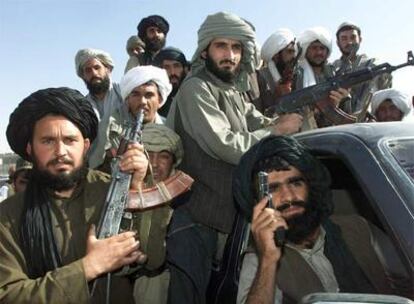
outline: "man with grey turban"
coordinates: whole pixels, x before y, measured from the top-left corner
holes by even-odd
[[[155,65],[166,70],[171,83],[173,88],[164,106],[158,111],[161,116],[167,117],[172,101],[176,94],[182,82],[186,76],[189,70],[189,64],[184,54],[180,49],[173,47],[166,47],[159,52],[154,59],[154,65]]]
[[[107,139],[109,120],[112,113],[117,112],[120,119],[125,119],[126,115],[126,111],[123,107],[122,98],[119,85],[111,81],[111,73],[114,67],[113,61],[110,55],[106,52],[101,50],[88,48],[79,50],[75,57],[75,63],[77,75],[84,81],[89,92],[86,98],[93,108],[99,122],[98,135],[90,150],[89,157],[89,166],[92,168],[98,168],[103,164],[105,155],[105,146]]]
[[[390,121],[400,121],[409,115],[412,111],[413,106],[410,99],[409,95],[401,91],[394,89],[386,89],[375,92],[372,97],[372,112],[375,116],[377,121],[381,122]]]
[[[6,134],[10,146],[14,152],[24,159],[32,162],[33,166],[26,190],[7,199],[0,206],[0,302],[11,303],[104,303],[106,284],[98,282],[94,293],[90,293],[88,284],[99,277],[131,263],[144,262],[147,257],[140,251],[134,232],[129,231],[104,239],[97,239],[95,231],[109,186],[110,179],[106,174],[87,168],[86,161],[88,150],[96,137],[98,121],[93,108],[78,91],[67,88],[50,88],[35,92],[23,100],[11,115]],[[141,145],[136,143],[130,145],[122,158],[120,165],[123,171],[132,173],[131,190],[139,190],[147,170],[148,164]],[[133,286],[129,278],[118,276],[112,278],[111,293],[111,302],[134,303],[132,290]]]
[[[181,169],[195,179],[189,201],[175,209],[170,227],[170,235],[167,240],[167,258],[170,265],[171,281],[169,292],[170,303],[205,303],[206,290],[214,257],[217,251],[217,240],[231,231],[235,213],[231,189],[231,172],[243,153],[262,137],[272,133],[283,134],[290,134],[298,131],[301,125],[301,115],[291,114],[281,117],[276,121],[266,118],[254,108],[253,104],[247,102],[247,93],[250,89],[248,75],[254,73],[258,65],[256,37],[252,25],[234,14],[220,12],[207,17],[198,31],[198,46],[192,60],[192,73],[183,82],[174,100],[167,118],[167,125],[173,127],[183,140],[184,156]]]
[[[343,74],[370,67],[374,67],[378,60],[374,58],[370,58],[365,54],[357,54],[362,41],[361,30],[359,26],[352,22],[344,22],[339,25],[336,34],[336,43],[341,53],[341,57],[333,62],[337,74]],[[371,81],[356,85],[351,88],[351,98],[345,104],[341,105],[341,108],[348,113],[353,114],[359,112],[368,106],[370,94],[378,90],[390,88],[392,84],[392,78],[391,74],[382,74]]]
[[[181,163],[183,156],[183,147],[179,136],[174,131],[163,125],[151,123],[145,125],[142,134],[142,141],[149,158],[153,180],[156,184],[164,181],[169,177],[175,174],[177,166]],[[134,294],[137,303],[160,304],[166,304],[167,300],[169,281],[169,270],[165,268],[165,241],[167,228],[172,212],[172,207],[168,204],[152,209],[151,214],[153,218],[151,226],[153,232],[156,228],[160,231],[149,236],[150,239],[158,238],[157,245],[163,247],[157,248],[152,247],[152,252],[147,254],[150,259],[153,252],[163,252],[161,267],[156,270],[157,274],[148,276],[144,275],[138,278],[135,283]]]
[[[328,30],[322,27],[317,26],[306,30],[298,37],[298,42],[303,50],[295,83],[295,88],[296,90],[311,86],[325,81],[335,75],[334,67],[328,63],[328,59],[332,51],[332,41],[331,36]],[[330,125],[330,124],[320,111],[316,110],[314,106],[307,106],[303,108],[304,120],[304,124],[302,130],[307,130]],[[340,89],[331,91],[329,98],[333,106],[338,106],[350,97],[348,91],[342,88],[338,88]]]
[[[145,52],[145,43],[136,35],[132,35],[127,41],[126,50],[129,56],[124,72],[125,73],[130,69],[139,65],[139,55]]]

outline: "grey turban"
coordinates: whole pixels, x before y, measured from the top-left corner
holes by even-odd
[[[82,78],[83,74],[83,67],[88,60],[92,59],[96,59],[100,61],[101,63],[112,71],[114,67],[114,63],[112,58],[109,53],[106,52],[102,50],[89,48],[85,48],[87,49],[82,49],[78,51],[75,57],[75,64],[77,75]]]
[[[65,117],[78,127],[84,138],[88,138],[92,142],[96,138],[98,125],[98,120],[91,105],[79,91],[64,87],[59,88],[50,88],[37,91],[33,93],[22,101],[10,116],[9,123],[6,132],[8,142],[12,150],[26,160],[32,161],[26,151],[27,144],[32,138],[34,128],[37,121],[48,115],[59,115]]]
[[[144,124],[144,128],[142,134],[142,139],[144,146],[146,150],[152,152],[156,152],[167,151],[174,155],[175,159],[174,166],[175,169],[181,162],[183,157],[183,148],[181,140],[179,136],[172,130],[164,125],[152,123]]]
[[[248,80],[247,76],[255,71],[258,66],[260,61],[255,31],[254,27],[248,22],[236,15],[224,12],[220,12],[212,15],[209,15],[203,23],[198,31],[198,46],[192,58],[192,71],[204,66],[204,59],[201,58],[201,53],[206,50],[212,40],[218,38],[222,38],[233,39],[241,42],[243,47],[243,55],[241,61],[241,68],[238,80],[237,81],[243,90],[248,90]]]

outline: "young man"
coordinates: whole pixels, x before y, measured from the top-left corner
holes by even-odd
[[[184,157],[181,169],[194,178],[191,197],[188,202],[174,210],[169,236],[167,240],[167,256],[171,272],[171,282],[169,292],[170,303],[205,303],[205,296],[213,258],[216,254],[218,234],[230,233],[235,213],[231,189],[231,177],[232,169],[245,151],[262,137],[272,133],[287,134],[296,132],[301,128],[302,117],[296,113],[279,117],[278,121],[274,122],[260,114],[251,103],[246,101],[249,88],[248,75],[254,72],[257,67],[257,61],[255,33],[251,25],[238,16],[227,13],[219,13],[208,16],[198,31],[198,46],[193,58],[191,76],[184,80],[175,98],[167,119],[167,125],[173,128],[180,135],[184,148]]]
[[[303,296],[313,292],[381,293],[389,294],[393,292],[391,285],[398,276],[392,278],[393,271],[381,262],[398,260],[398,254],[392,249],[392,245],[388,243],[387,259],[375,251],[382,243],[377,240],[388,241],[380,230],[374,227],[357,215],[343,216],[331,216],[333,209],[330,193],[330,178],[328,170],[300,144],[294,138],[281,136],[269,136],[256,144],[244,155],[235,171],[233,186],[236,202],[242,212],[251,222],[251,229],[255,248],[245,255],[240,276],[238,296],[237,303],[298,303]],[[268,175],[268,183],[271,196],[258,200],[257,173],[264,170]],[[286,229],[286,241],[282,248],[276,245],[274,236],[277,229]],[[410,286],[407,280],[403,286]],[[375,238],[379,234],[383,238]],[[271,208],[268,204],[270,199]]]
[[[28,181],[30,172],[31,172],[33,166],[32,163],[25,160],[21,158],[19,158],[16,162],[16,170],[13,176],[13,184],[14,192],[17,193],[25,191]]]
[[[98,121],[92,107],[78,91],[67,88],[52,88],[37,91],[23,100],[11,115],[7,131],[7,138],[11,149],[24,159],[32,161],[33,169],[25,193],[19,193],[3,202],[0,207],[0,301],[12,303],[90,303],[104,303],[106,283],[101,280],[97,282],[95,291],[92,297],[88,284],[102,275],[134,262],[143,263],[147,258],[139,249],[139,241],[135,239],[136,233],[131,231],[103,239],[96,239],[95,227],[98,223],[109,184],[109,177],[102,172],[87,169],[86,155],[97,134]],[[121,170],[132,173],[131,189],[139,190],[146,172],[148,163],[140,144],[131,144],[123,156],[120,165]],[[129,278],[113,275],[111,286],[111,302],[134,303],[132,292],[133,286]]]
[[[361,69],[375,66],[377,60],[374,58],[370,58],[365,54],[357,54],[362,41],[361,30],[359,26],[351,22],[344,22],[339,25],[336,35],[337,40],[336,42],[338,47],[341,52],[341,57],[333,62],[337,74],[342,74],[355,71]],[[392,84],[392,78],[391,74],[382,74],[371,81],[351,87],[351,98],[340,106],[343,110],[350,114],[357,113],[364,109],[369,101],[369,93],[374,93],[375,91],[390,88]]]
[[[307,87],[320,83],[335,75],[334,67],[327,62],[332,50],[332,42],[330,33],[324,27],[314,27],[306,30],[299,36],[298,41],[302,48],[302,59],[299,63],[300,67],[298,71],[295,83],[295,90],[301,89]],[[307,106],[303,108],[304,124],[302,128],[303,131],[331,125],[332,123],[328,121],[324,115],[314,106]],[[329,100],[333,107],[337,107],[345,101],[349,96],[348,91],[342,88],[330,92]]]
[[[386,90],[381,90],[374,93],[372,99],[372,112],[378,122],[395,121],[400,121],[404,119],[411,113],[413,107],[409,95],[395,89],[384,89]]]
[[[186,76],[189,70],[189,64],[183,52],[177,48],[172,47],[168,47],[161,50],[157,55],[154,60],[154,65],[166,70],[169,78],[172,85],[172,91],[169,95],[167,100],[163,107],[158,110],[159,114],[164,117],[167,117],[172,101],[176,94],[182,82]]]
[[[89,93],[86,97],[87,101],[91,104],[97,116],[99,123],[98,135],[94,143],[91,147],[89,154],[89,166],[92,168],[97,168],[103,163],[105,155],[105,146],[107,139],[108,128],[110,116],[115,112],[122,120],[125,119],[126,113],[124,109],[120,89],[118,84],[112,82],[111,75],[114,65],[113,61],[110,55],[102,50],[92,49],[80,49],[75,56],[75,62],[77,75],[84,81],[88,89]]]

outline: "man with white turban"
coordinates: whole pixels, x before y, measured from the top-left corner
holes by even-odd
[[[356,71],[362,69],[375,66],[377,61],[375,58],[370,58],[365,54],[357,54],[362,40],[361,31],[360,27],[352,22],[344,22],[340,24],[336,33],[337,45],[342,54],[340,58],[334,61],[333,64],[338,74],[343,74]],[[390,88],[392,84],[392,78],[391,74],[383,74],[376,77],[374,80],[353,86],[351,89],[351,99],[340,107],[345,111],[351,114],[359,112],[366,107],[369,100],[370,93],[380,90]]]
[[[130,69],[122,78],[120,84],[120,91],[124,104],[123,108],[128,114],[121,117],[119,111],[115,111],[111,116],[108,128],[108,138],[105,149],[107,151],[104,165],[101,169],[106,172],[110,172],[109,161],[115,154],[120,142],[121,136],[125,127],[135,121],[137,113],[142,109],[144,114],[143,123],[145,124],[149,123],[164,124],[164,119],[156,112],[160,107],[164,105],[172,89],[168,76],[165,70],[154,66],[146,65],[148,66],[140,66]]]
[[[117,112],[119,117],[125,117],[126,113],[122,106],[122,101],[121,92],[118,84],[112,82],[111,73],[114,67],[114,63],[110,55],[104,51],[96,49],[86,48],[78,51],[75,57],[75,65],[77,74],[85,83],[89,92],[86,98],[92,106],[99,122],[98,135],[90,149],[89,156],[89,168],[97,168],[103,163],[105,154],[105,146],[107,139],[109,120],[112,113]]]
[[[395,89],[384,89],[386,90],[381,90],[374,93],[372,99],[372,113],[376,116],[377,121],[381,122],[392,121],[400,121],[409,115],[412,110],[413,106],[410,99],[409,95]]]
[[[173,127],[182,139],[184,148],[184,158],[180,169],[194,178],[191,195],[188,201],[175,209],[173,216],[167,241],[167,260],[170,264],[171,278],[169,293],[169,303],[205,303],[206,290],[209,280],[212,263],[218,248],[217,243],[219,236],[230,232],[236,212],[233,202],[231,188],[232,170],[244,152],[261,138],[272,133],[281,134],[289,134],[297,132],[301,125],[301,116],[297,114],[289,114],[281,117],[275,122],[261,115],[247,99],[246,92],[250,89],[248,76],[256,70],[258,64],[256,39],[254,29],[252,25],[234,14],[221,12],[208,16],[198,31],[198,46],[192,60],[192,72],[183,82],[174,100],[167,118],[167,125]]]
[[[332,51],[332,41],[330,33],[327,29],[318,26],[306,30],[299,36],[298,41],[303,51],[299,65],[298,74],[296,79],[295,88],[296,90],[311,86],[324,81],[334,76],[334,69],[332,65],[328,64],[328,58]],[[312,106],[307,106],[303,109],[304,119],[304,125],[302,130],[314,129],[319,127],[323,127],[329,125],[322,113]],[[348,91],[342,88],[338,88],[340,89],[331,91],[329,98],[333,105],[337,106],[345,100],[349,96]]]
[[[277,96],[283,95],[291,92],[291,83],[288,84],[288,87],[285,87],[283,82],[286,71],[286,69],[296,56],[298,50],[295,36],[291,30],[284,28],[282,28],[275,31],[264,43],[261,50],[261,57],[267,66],[261,69],[260,72],[266,80],[272,93],[276,93]],[[293,75],[285,75],[289,77]]]

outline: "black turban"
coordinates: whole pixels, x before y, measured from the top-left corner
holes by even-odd
[[[240,210],[248,220],[251,220],[253,209],[255,203],[254,174],[260,162],[275,156],[279,157],[290,165],[298,169],[304,176],[311,190],[316,192],[322,196],[316,200],[328,201],[329,194],[330,176],[328,170],[303,146],[295,139],[291,137],[271,135],[262,139],[248,150],[242,157],[233,174],[233,193],[236,203]]]
[[[78,127],[84,138],[88,138],[91,142],[96,138],[98,125],[98,120],[91,105],[79,91],[64,87],[59,88],[51,88],[40,90],[31,94],[22,101],[10,116],[6,133],[8,142],[12,150],[26,160],[30,161],[30,157],[26,152],[27,143],[32,139],[32,134],[36,122],[48,114],[64,116]]]
[[[159,53],[155,56],[154,61],[154,65],[159,66],[157,67],[162,67],[162,64],[163,60],[173,60],[181,63],[184,67],[188,66],[188,62],[184,54],[180,49],[173,47],[168,47],[159,51]]]
[[[151,15],[142,19],[140,22],[137,27],[138,32],[138,36],[144,41],[145,41],[146,35],[146,29],[151,26],[155,26],[159,28],[164,34],[165,36],[168,32],[169,30],[169,24],[162,16],[156,15]]]

